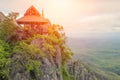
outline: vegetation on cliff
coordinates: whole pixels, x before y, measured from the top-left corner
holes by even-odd
[[[16,80],[15,76],[18,77],[17,80],[21,76],[17,76],[21,74],[21,73],[25,73],[24,76],[26,73],[26,76],[30,76],[31,77],[27,79],[29,80],[33,79],[34,80],[38,80],[38,78],[37,77],[41,75],[41,65],[43,65],[45,61],[45,59],[49,60],[51,63],[55,63],[53,64],[60,69],[60,67],[66,63],[69,59],[72,59],[72,54],[73,54],[70,49],[66,46],[65,39],[66,39],[65,34],[61,31],[65,31],[62,29],[64,28],[59,25],[53,25],[49,27],[47,35],[43,35],[39,34],[34,31],[30,31],[20,27],[17,25],[15,23],[11,17],[7,17],[5,20],[0,23],[0,80]],[[25,79],[22,74],[21,77],[26,80],[27,78]],[[14,16],[13,14],[12,16]]]
[[[4,20],[5,21],[0,22],[0,80],[119,80],[120,78],[120,77],[114,74],[107,72],[105,72],[100,69],[96,69],[96,67],[82,63],[81,61],[74,62],[70,61],[72,58],[73,53],[72,52],[66,44],[66,38],[65,33],[62,26],[58,25],[55,25],[49,26],[48,33],[44,35],[39,34],[35,31],[37,30],[30,30],[25,28],[19,27],[21,26],[16,25],[13,18],[16,18],[16,15],[18,14],[12,15],[13,13],[8,17]]]

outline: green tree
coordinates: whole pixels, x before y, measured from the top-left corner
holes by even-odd
[[[0,41],[0,79],[3,80],[8,80],[9,76],[9,68],[7,67],[10,62],[10,48],[9,43],[8,45],[5,41],[1,40]]]

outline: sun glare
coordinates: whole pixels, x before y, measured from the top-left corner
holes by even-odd
[[[67,7],[68,6],[68,2],[65,0],[55,0],[54,3],[55,7],[59,9],[62,9]]]

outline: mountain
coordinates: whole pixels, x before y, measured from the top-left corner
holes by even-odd
[[[120,80],[120,76],[117,75],[111,72],[106,71],[99,68],[94,65],[79,61],[74,61],[73,63],[69,64],[68,69],[68,70],[70,74],[74,79],[72,80]]]
[[[0,80],[120,80],[120,78],[119,76],[115,74],[104,70],[100,68],[95,66],[96,65],[86,63],[80,60],[81,61],[72,60],[73,53],[66,44],[66,40],[65,42],[66,37],[64,33],[62,32],[64,31],[62,26],[58,25],[43,25],[47,27],[48,27],[47,32],[46,34],[40,34],[43,32],[35,32],[39,29],[38,28],[30,27],[26,28],[22,28],[14,23],[13,19],[12,19],[8,17],[0,23]],[[35,29],[30,29],[33,28]]]

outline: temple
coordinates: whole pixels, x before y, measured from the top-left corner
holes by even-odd
[[[19,18],[17,21],[17,22],[20,26],[24,26],[26,28],[30,30],[34,30],[38,33],[42,34],[46,34],[49,26],[51,25],[50,21],[44,17],[44,13],[42,9],[42,14],[40,14],[38,10],[33,6],[32,6],[28,9],[27,9],[23,17]]]

